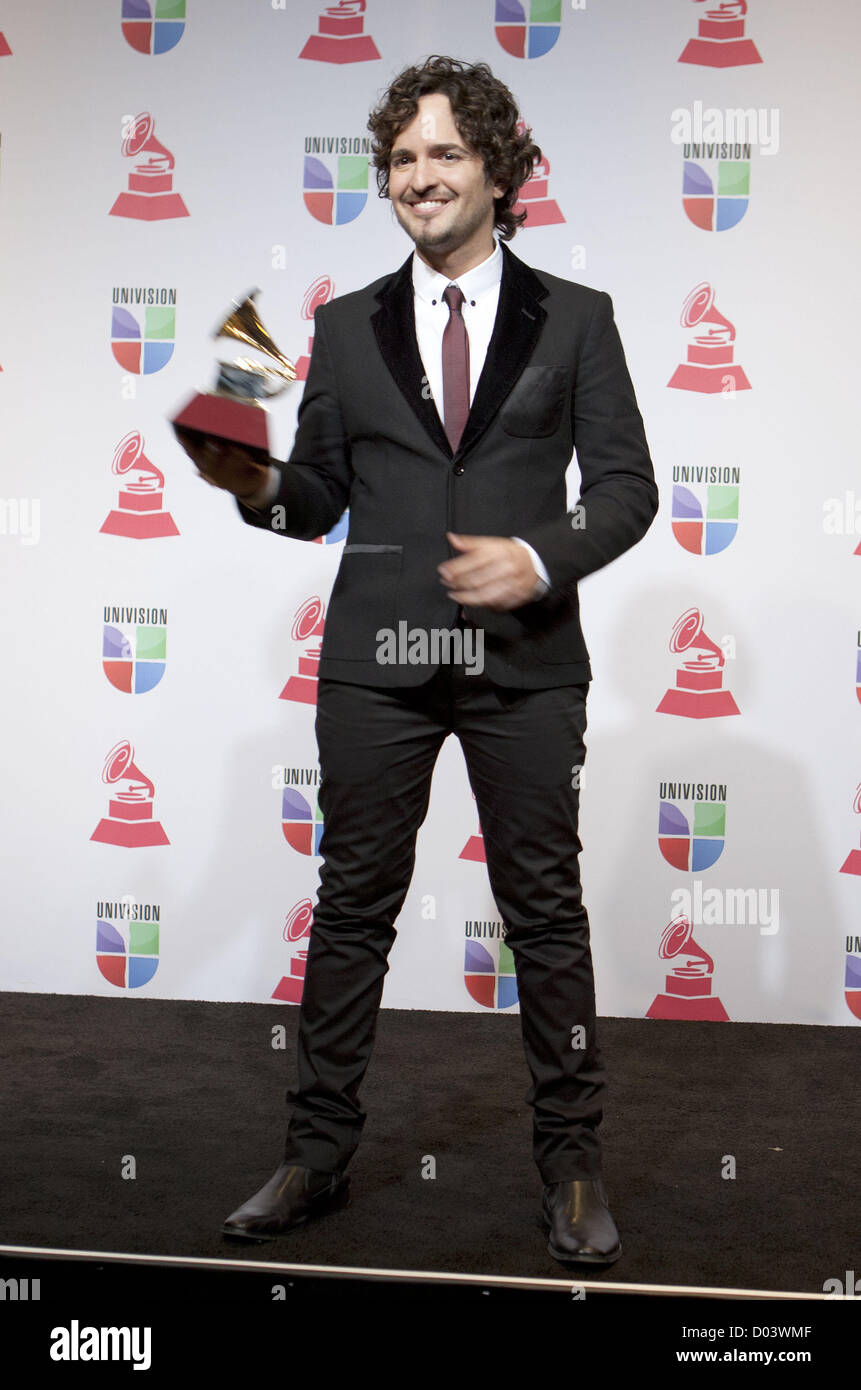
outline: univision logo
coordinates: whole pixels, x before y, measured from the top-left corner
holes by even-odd
[[[364,208],[368,198],[370,142],[364,137],[319,138],[310,136],[306,139],[303,178],[303,197],[306,208],[316,220],[327,225],[343,225],[356,219]],[[331,155],[325,160],[317,156],[316,150]],[[343,152],[353,147],[360,148],[361,153]]]
[[[736,537],[738,525],[740,468],[727,466],[694,466],[674,465],[673,473],[671,528],[675,539],[687,552],[698,555],[713,555],[725,550]]]
[[[186,0],[121,0],[121,24],[123,35],[130,46],[137,52],[154,56],[170,51],[178,44],[184,33],[186,16]]]
[[[507,53],[518,58],[533,59],[543,56],[555,46],[560,34],[562,9],[561,0],[509,0],[495,0],[495,34],[498,42]]]
[[[111,330],[112,350],[116,361],[126,372],[136,374],[151,374],[164,368],[172,357],[175,343],[175,319],[176,289],[141,287],[115,287],[113,291],[113,304]],[[136,308],[135,313],[126,305]]]
[[[504,928],[501,921],[478,921],[466,920],[465,928],[464,981],[470,996],[483,1007],[493,1009],[505,1009],[518,1003],[518,997],[514,958],[504,939]]]
[[[682,871],[698,873],[713,866],[721,856],[725,843],[727,786],[722,783],[663,782],[659,783],[659,811],[658,842],[661,853],[667,863]],[[691,804],[693,808],[692,816],[687,809]]]
[[[284,837],[293,849],[305,855],[319,857],[324,824],[323,817],[316,798],[312,801],[308,799],[298,790],[298,786],[319,787],[320,781],[319,769],[313,768],[295,768],[281,767],[273,770],[274,785],[282,789],[281,806],[281,823]]]
[[[116,607],[105,605],[102,644],[102,662],[105,676],[114,688],[126,693],[140,694],[149,692],[160,683],[166,668],[166,640],[167,608],[138,608]]]
[[[137,989],[150,982],[157,971],[159,962],[159,934],[160,908],[157,904],[141,903],[134,900],[104,901],[97,903],[97,925],[96,958],[99,971],[109,983],[120,989]]]

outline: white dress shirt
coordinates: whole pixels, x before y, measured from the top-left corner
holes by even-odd
[[[449,317],[449,308],[441,296],[448,284],[457,284],[465,297],[461,309],[468,336],[470,373],[469,398],[471,405],[484,364],[496,317],[502,270],[502,251],[495,237],[493,252],[482,262],[453,281],[427,264],[418,254],[414,252],[412,267],[416,333],[419,352],[425,371],[425,377],[443,423],[442,339]],[[280,470],[270,465],[269,475],[259,490],[243,502],[255,511],[263,508],[276,496],[280,482]],[[535,549],[517,536],[512,538],[529,551],[537,577],[532,599],[540,598],[549,586],[549,576]]]

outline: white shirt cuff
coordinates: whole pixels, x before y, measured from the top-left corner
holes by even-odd
[[[515,542],[522,546],[529,552],[537,578],[536,586],[531,596],[532,600],[542,597],[550,587],[549,575],[543,563],[534,548],[522,539],[518,537],[511,537]]]

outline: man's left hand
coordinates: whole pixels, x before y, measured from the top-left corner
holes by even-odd
[[[459,604],[505,611],[517,608],[529,602],[535,590],[538,578],[528,551],[512,539],[504,537],[467,535],[446,533],[449,543],[462,554],[439,565],[438,572],[451,598]]]

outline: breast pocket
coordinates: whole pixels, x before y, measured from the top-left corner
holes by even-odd
[[[527,366],[508,397],[500,415],[500,421],[506,433],[520,437],[540,437],[553,434],[559,426],[568,395],[568,376],[564,368],[547,366]]]

